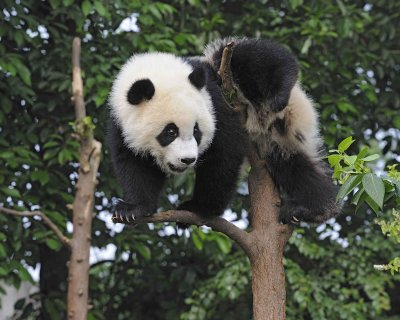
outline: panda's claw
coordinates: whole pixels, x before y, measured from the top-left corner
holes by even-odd
[[[133,212],[131,215],[131,216],[134,222],[135,219],[135,216]]]
[[[292,216],[291,221],[293,223],[299,223],[300,221],[296,216]]]

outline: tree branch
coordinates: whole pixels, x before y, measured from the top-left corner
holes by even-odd
[[[131,225],[135,225],[145,223],[174,222],[200,226],[207,226],[211,228],[215,231],[221,232],[237,242],[246,253],[249,251],[250,244],[248,240],[248,233],[234,225],[234,224],[220,217],[203,217],[191,212],[187,211],[169,210],[171,211],[160,212],[148,217],[141,217],[127,222],[114,216],[112,221]]]
[[[240,112],[242,116],[242,121],[244,118],[244,116],[248,107],[252,107],[251,102],[245,97],[241,91],[234,82],[232,72],[230,67],[235,43],[232,41],[227,44],[223,51],[220,66],[218,73],[220,76],[222,81],[221,88],[226,101],[233,111]]]
[[[45,225],[50,229],[51,229],[61,242],[61,243],[69,248],[70,248],[70,239],[64,235],[61,231],[51,220],[47,215],[40,211],[19,211],[11,209],[10,209],[0,206],[0,212],[10,215],[22,217],[36,217],[34,216],[40,217]]]
[[[78,38],[74,38],[72,48],[72,88],[76,119],[76,132],[80,137],[79,177],[76,186],[76,191],[73,206],[73,234],[71,246],[71,255],[69,263],[68,306],[68,320],[87,319],[88,306],[89,262],[89,253],[91,241],[91,229],[93,214],[94,198],[94,194],[97,183],[97,173],[100,162],[101,148],[101,143],[94,139],[93,134],[94,125],[91,123],[91,119],[86,116],[86,112],[83,94],[83,83],[81,75],[80,61],[81,53],[81,40]]]

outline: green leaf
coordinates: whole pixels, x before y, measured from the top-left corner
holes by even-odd
[[[137,243],[136,246],[137,251],[139,252],[141,256],[147,260],[150,260],[151,256],[151,252],[149,248],[147,246],[140,243]]]
[[[9,196],[16,198],[21,198],[21,194],[20,193],[17,189],[13,189],[5,187],[2,187],[1,190],[3,193]]]
[[[380,158],[381,157],[377,154],[372,154],[374,155],[371,155],[361,159],[362,160],[367,162],[376,160]]]
[[[367,194],[365,193],[363,197],[365,202],[369,205],[369,207],[373,209],[373,211],[377,214],[379,211],[379,207],[377,203]]]
[[[355,161],[357,160],[357,156],[353,155],[354,156],[348,156],[347,153],[344,157],[344,160],[346,164],[350,165],[354,165]]]
[[[61,248],[62,244],[57,240],[51,238],[47,238],[46,241],[46,245],[51,249],[57,251]]]
[[[103,4],[99,1],[95,1],[94,4],[94,6],[96,10],[101,16],[105,16],[107,13],[106,9]]]
[[[400,116],[396,116],[393,121],[395,127],[400,128]]]
[[[340,161],[341,157],[341,155],[333,154],[335,155],[330,155],[325,158],[327,158],[329,163],[331,167],[333,167]]]
[[[368,152],[369,151],[369,147],[368,146],[364,146],[361,150],[357,156],[358,159],[360,159],[364,157],[365,157],[365,156]]]
[[[9,159],[13,157],[14,155],[14,153],[10,151],[3,151],[5,152],[0,152],[0,158],[5,159]]]
[[[21,47],[23,45],[24,41],[24,32],[20,31],[16,31],[14,35],[14,37],[18,47]]]
[[[21,63],[19,63],[14,66],[17,68],[19,76],[20,76],[24,83],[30,86],[31,86],[31,75],[29,70],[26,66]]]
[[[37,171],[33,171],[31,175],[32,181],[39,181],[42,186],[46,184],[49,180],[49,175],[47,171],[39,170]]]
[[[346,181],[341,187],[337,195],[337,200],[344,199],[345,195],[346,196],[355,188],[360,184],[363,178],[363,174],[359,175],[350,176]]]
[[[377,177],[376,175],[372,173],[368,173],[363,177],[362,182],[364,188],[366,192],[370,198],[378,207],[382,209],[385,192],[385,189],[384,184],[381,178]],[[366,200],[369,205],[370,203]],[[373,207],[374,211],[377,211],[374,209]]]
[[[217,244],[220,249],[224,254],[228,254],[230,252],[231,248],[231,242],[228,237],[225,236],[221,234],[222,235],[218,235],[215,240],[216,240]]]
[[[7,257],[7,253],[3,244],[1,242],[0,244],[0,257]]]
[[[92,4],[88,0],[84,0],[82,3],[81,8],[83,13],[85,17],[89,14],[92,8]]]
[[[7,275],[8,274],[8,270],[0,266],[0,277],[3,277]]]
[[[342,141],[340,143],[338,146],[339,151],[343,152],[347,150],[355,140],[353,140],[352,136],[350,136],[346,138]]]
[[[43,147],[44,149],[51,148],[57,146],[58,146],[61,144],[57,141],[51,140],[53,141],[50,141],[44,144]]]
[[[57,9],[58,8],[60,4],[60,0],[49,0],[50,3],[52,8],[55,9]]]
[[[33,280],[29,272],[21,265],[18,269],[18,274],[21,280],[27,282],[33,282]]]
[[[202,250],[203,248],[203,243],[198,234],[195,229],[192,233],[191,231],[191,238],[193,242],[193,243],[198,250]]]
[[[362,187],[362,185],[359,190],[356,193],[351,201],[352,204],[357,205],[358,205],[361,197],[365,191]]]

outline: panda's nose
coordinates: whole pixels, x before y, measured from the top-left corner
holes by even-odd
[[[183,158],[182,157],[181,162],[187,165],[189,165],[193,163],[194,161],[195,163],[196,158]]]

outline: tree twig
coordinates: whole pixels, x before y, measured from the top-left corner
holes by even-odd
[[[222,81],[221,88],[226,101],[231,108],[236,112],[240,112],[243,120],[248,107],[252,107],[251,103],[243,94],[236,85],[233,80],[233,75],[230,67],[235,43],[232,41],[227,44],[223,51],[220,66],[218,72],[220,76]]]
[[[45,225],[50,229],[51,229],[61,242],[64,245],[70,248],[70,239],[64,235],[58,227],[51,220],[47,215],[40,211],[19,211],[11,209],[10,209],[0,206],[0,212],[10,215],[22,217],[40,217]]]

